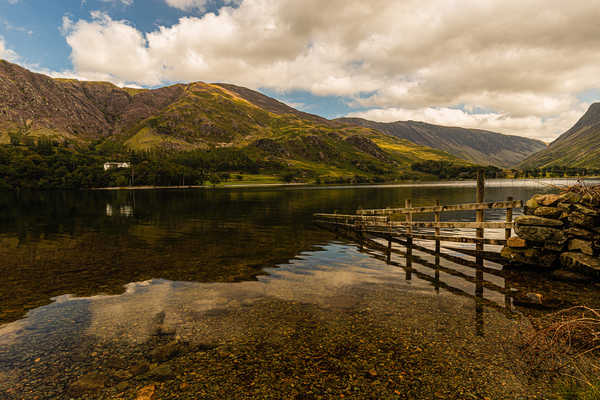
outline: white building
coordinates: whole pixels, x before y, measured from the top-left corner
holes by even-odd
[[[131,166],[132,165],[128,162],[107,162],[105,163],[104,164],[104,169],[105,171],[116,168],[130,168]]]

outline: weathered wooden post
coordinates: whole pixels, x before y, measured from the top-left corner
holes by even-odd
[[[361,217],[361,220],[358,221],[359,226],[358,230],[359,242],[359,247],[361,251],[364,249],[364,234],[363,230],[364,226],[364,221]]]
[[[512,207],[510,207],[506,209],[506,222],[508,223],[512,223],[512,215],[513,211]],[[505,238],[506,240],[510,239],[510,238],[512,234],[512,228],[509,227],[505,229]],[[511,202],[513,201],[513,197],[508,197],[507,201]]]
[[[388,236],[387,255],[387,260],[386,260],[388,264],[391,264],[392,242],[392,231],[391,220],[390,216],[387,217],[388,231]]]
[[[480,169],[477,174],[476,201],[478,203],[484,203],[485,188],[485,184],[484,171]],[[476,244],[476,261],[479,265],[481,257],[481,262],[483,261],[482,257],[483,255],[484,245],[483,241],[484,237],[484,230],[483,226],[476,229],[476,236],[478,240]],[[479,208],[476,212],[476,222],[482,224],[484,221],[484,210]]]
[[[412,214],[409,210],[406,215],[407,229],[406,228],[407,234],[407,256],[412,256],[412,246],[413,242],[412,231],[412,224],[413,220],[412,218]],[[405,208],[408,209],[412,208],[412,202],[410,199],[406,199],[405,202]]]
[[[441,235],[440,224],[440,217],[441,213],[437,210],[434,214],[435,230],[436,239],[435,244],[435,250],[436,254],[439,254],[440,250],[440,243],[439,236]],[[436,200],[436,207],[440,207],[440,200]]]

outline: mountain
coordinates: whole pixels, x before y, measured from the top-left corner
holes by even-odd
[[[359,176],[397,178],[409,171],[411,164],[428,160],[445,161],[464,165],[468,163],[448,153],[391,136],[370,128],[327,119],[302,112],[252,90],[229,84],[210,84],[202,82],[175,85],[152,90],[121,88],[106,82],[91,82],[53,78],[35,73],[5,61],[0,61],[0,143],[9,143],[12,135],[24,135],[31,138],[45,136],[84,145],[92,143],[136,150],[163,149],[171,151],[201,150],[231,148],[243,150],[249,157],[299,171],[308,176],[333,178]]]
[[[515,136],[511,136],[483,130],[441,126],[415,121],[401,121],[389,123],[381,123],[358,118],[342,118],[337,121],[375,129],[393,136],[410,141],[414,143],[438,149],[478,164],[506,167],[514,166],[530,155],[544,149],[546,145],[541,141]]]
[[[521,167],[526,168],[539,168],[555,166],[559,166],[589,168],[600,168],[600,103],[594,103],[589,108],[574,126],[560,136],[544,150],[534,154],[526,159],[521,163]]]

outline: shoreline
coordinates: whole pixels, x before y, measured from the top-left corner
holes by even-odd
[[[264,187],[287,186],[302,186],[313,185],[309,183],[255,183],[257,184],[250,183],[246,184],[229,184],[212,186],[214,185],[196,185],[174,186],[130,186],[116,187],[94,188],[87,189],[94,191],[107,191],[130,190],[151,190],[174,189],[209,189],[232,188]]]
[[[437,181],[412,181],[401,183],[394,182],[382,183],[348,184],[321,184],[301,182],[295,183],[248,183],[215,185],[157,186],[148,185],[144,186],[134,186],[91,188],[83,190],[102,191],[137,190],[190,189],[227,189],[244,188],[277,187],[313,187],[317,189],[322,188],[346,188],[353,187],[357,188],[364,187],[420,187],[443,186],[450,185],[454,186],[475,187],[476,180],[449,180],[443,181],[439,180]],[[492,186],[505,186],[509,183],[515,186],[546,186],[572,184],[576,182],[579,178],[543,178],[533,179],[534,178],[525,179],[521,178],[517,179],[504,178],[500,179],[490,179],[486,180],[486,185]],[[598,180],[598,177],[583,178],[592,181]]]

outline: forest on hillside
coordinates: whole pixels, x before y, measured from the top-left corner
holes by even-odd
[[[216,148],[209,150],[196,150],[180,152],[159,150],[145,151],[124,151],[122,147],[106,145],[99,142],[83,147],[68,141],[59,142],[44,138],[37,139],[29,138],[19,140],[13,137],[10,144],[0,145],[0,190],[25,189],[76,189],[133,186],[184,186],[209,184],[216,185],[220,182],[241,179],[242,174],[271,174],[283,182],[301,182],[322,184],[351,183],[379,183],[387,181],[385,176],[368,176],[326,177],[312,176],[305,171],[291,168],[281,162],[265,159],[244,149],[226,148]],[[580,168],[556,167],[521,170],[505,170],[492,166],[483,167],[474,165],[456,164],[446,161],[426,161],[412,164],[411,170],[400,175],[402,180],[414,180],[435,179],[448,180],[473,179],[482,167],[488,178],[522,177],[528,178],[599,175],[600,170]],[[103,164],[110,161],[125,161],[131,163],[132,168],[104,170]]]

